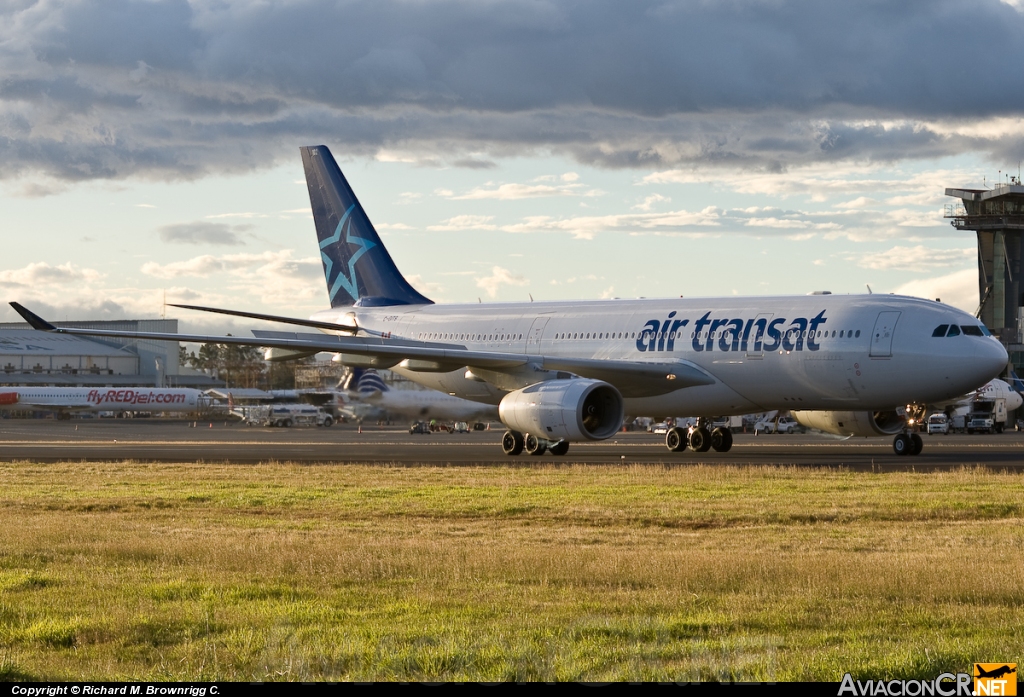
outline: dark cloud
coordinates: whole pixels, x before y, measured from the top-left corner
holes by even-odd
[[[58,0],[8,6],[0,20],[0,178],[31,171],[71,180],[134,175],[190,178],[214,171],[243,171],[295,156],[297,145],[325,141],[340,154],[371,155],[382,149],[403,150],[429,162],[486,167],[491,158],[552,150],[608,167],[667,167],[694,163],[780,170],[807,162],[942,156],[975,150],[1007,162],[1024,156],[1024,127],[965,130],[980,120],[1024,116],[1024,14],[999,0],[872,0],[860,3],[795,0],[646,1],[478,0],[254,3],[195,0]]]
[[[455,160],[450,163],[456,167],[460,167],[470,169],[489,169],[497,167],[497,163],[490,160],[483,160],[469,157]]]
[[[193,244],[199,245],[206,244],[217,245],[238,246],[246,244],[240,237],[240,233],[253,228],[249,225],[231,225],[201,221],[188,223],[167,225],[159,228],[158,233],[162,241],[170,243]]]

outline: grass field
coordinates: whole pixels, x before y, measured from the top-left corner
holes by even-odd
[[[553,466],[484,468],[246,465],[0,464],[0,680],[48,679],[421,680],[839,680],[847,670],[861,677],[933,677],[942,670],[965,671],[973,661],[1012,661],[1024,658],[1024,564],[1021,559],[1024,478],[974,469],[948,473],[850,473],[835,470]]]

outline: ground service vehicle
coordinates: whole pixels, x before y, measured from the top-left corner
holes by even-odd
[[[803,432],[803,427],[794,417],[784,416],[777,419],[760,422],[756,427],[757,431],[769,434],[773,434],[777,433],[781,434],[796,433]]]
[[[310,405],[300,404],[292,405],[273,405],[265,408],[265,413],[256,415],[254,421],[260,425],[270,427],[315,426],[330,427],[334,422],[333,417],[327,412],[320,408]]]
[[[1005,400],[997,399],[995,400],[975,400],[971,405],[971,409],[967,417],[967,429],[968,433],[982,432],[989,433],[995,432],[999,433],[1003,431],[1007,417],[1005,405]]]
[[[943,434],[948,435],[950,431],[950,419],[943,413],[936,413],[929,416],[927,422],[927,434]]]

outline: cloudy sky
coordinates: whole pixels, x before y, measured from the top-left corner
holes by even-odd
[[[991,185],[1018,170],[1024,148],[1024,6],[1007,0],[850,0],[564,1],[415,0],[244,2],[225,0],[8,0],[0,5],[0,293],[58,319],[160,316],[164,299],[305,316],[327,304],[298,150],[301,144],[329,145],[399,265],[420,291],[438,301],[777,294],[829,290],[838,293],[899,292],[941,298],[971,311],[978,305],[974,237],[954,231],[943,218],[944,187]],[[204,319],[175,311],[186,329],[199,329]],[[0,320],[16,319],[4,304]]]

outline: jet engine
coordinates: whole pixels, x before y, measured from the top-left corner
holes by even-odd
[[[587,379],[557,379],[537,383],[507,394],[499,404],[500,420],[511,429],[551,441],[579,441],[607,439],[617,433],[623,423],[624,413],[623,398],[615,387],[602,381]]]
[[[846,436],[870,437],[899,434],[905,425],[905,419],[894,411],[865,411],[861,412],[841,411],[793,411],[792,415],[803,426],[820,430],[830,433]]]

